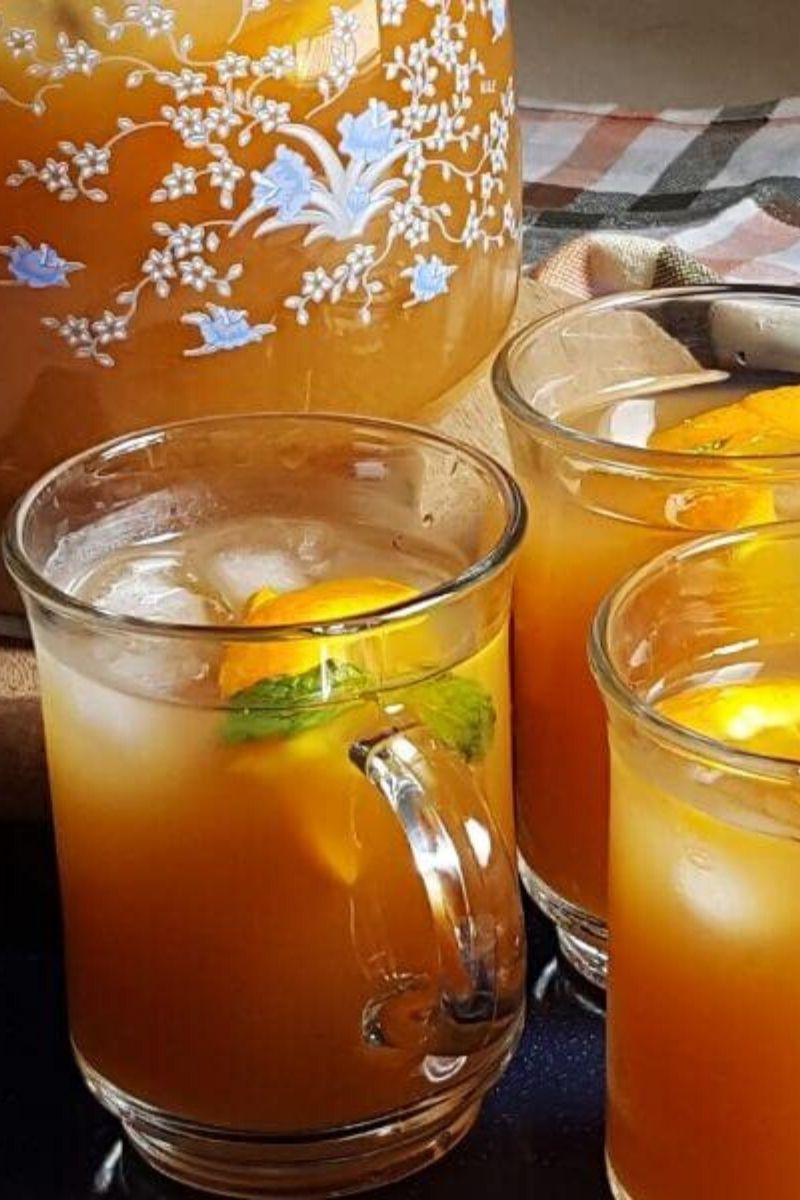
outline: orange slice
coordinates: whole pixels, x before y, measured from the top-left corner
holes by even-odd
[[[796,759],[800,759],[800,681],[788,680],[752,682],[694,690],[667,699],[658,706],[667,717],[696,732],[733,745],[739,745],[752,751]]]
[[[742,401],[709,410],[687,419],[672,427],[654,432],[650,437],[648,443],[649,448],[657,450],[726,455],[746,452],[742,449],[764,433],[764,421],[760,415],[745,408]]]
[[[671,524],[688,530],[712,532],[733,530],[753,525],[766,524],[777,520],[772,494],[769,488],[755,485],[720,484],[688,489],[684,492],[671,494],[666,505],[666,514]]]
[[[631,521],[656,529],[683,529],[694,532],[720,532],[769,523],[777,520],[771,488],[743,477],[742,482],[705,482],[680,488],[675,480],[618,475],[598,471],[586,473],[581,482],[581,498],[584,506],[599,514]]]
[[[800,452],[800,385],[793,385],[751,393],[735,403],[711,409],[683,421],[671,428],[657,431],[651,435],[648,444],[651,449],[692,453],[708,453],[722,456],[772,454]]]
[[[746,397],[742,402],[745,409],[756,415],[764,422],[783,435],[787,435],[798,443],[787,447],[786,452],[800,449],[800,385],[791,385],[753,393]]]
[[[379,610],[411,599],[418,594],[415,589],[396,581],[374,577],[327,580],[293,591],[277,594],[266,588],[255,593],[247,603],[242,624],[260,628],[287,625],[311,625],[343,619]],[[298,674],[317,665],[323,657],[342,657],[342,647],[353,639],[352,635],[329,638],[323,652],[318,639],[313,637],[248,643],[231,643],[225,650],[218,684],[224,697],[229,697],[263,679],[277,675]]]
[[[712,454],[722,457],[770,455],[800,453],[800,386],[788,386],[753,393],[734,403],[711,409],[651,435],[648,444],[654,450]],[[728,530],[772,522],[777,519],[771,487],[744,481],[740,484],[723,483],[690,489],[681,495],[669,497],[667,514],[672,524],[692,530]]]

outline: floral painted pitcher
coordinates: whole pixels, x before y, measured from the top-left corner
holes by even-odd
[[[506,0],[221,0],[92,4],[87,0],[0,0],[0,505],[0,515],[40,471],[93,441],[162,420],[232,410],[329,408],[413,417],[470,372],[500,337],[514,302],[519,259],[519,169]]]

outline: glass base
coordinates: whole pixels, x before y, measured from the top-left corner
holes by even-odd
[[[606,1170],[610,1190],[614,1200],[635,1200],[628,1191],[623,1188],[615,1172],[609,1156],[606,1154]]]
[[[591,1016],[602,1021],[606,1019],[605,993],[568,966],[565,971],[562,956],[555,956],[544,967],[537,978],[532,981],[532,994],[538,1007],[551,1007],[562,1008],[564,1004],[575,1005]]]
[[[86,1084],[99,1102],[120,1120],[132,1145],[153,1169],[195,1189],[235,1197],[316,1197],[344,1195],[381,1186],[421,1170],[442,1157],[468,1133],[477,1117],[484,1094],[500,1075],[517,1044],[523,1020],[515,1028],[500,1062],[494,1061],[488,1072],[475,1073],[443,1095],[381,1120],[335,1130],[280,1137],[200,1124],[167,1114],[121,1091],[75,1053]]]
[[[537,905],[556,925],[560,949],[569,964],[582,976],[595,986],[604,990],[607,982],[608,954],[607,928],[604,922],[562,898],[549,887],[528,865],[520,855],[519,868],[523,884],[527,892]]]

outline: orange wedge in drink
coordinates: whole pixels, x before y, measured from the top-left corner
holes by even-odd
[[[708,410],[669,428],[657,431],[649,438],[650,449],[691,454],[710,454],[722,457],[773,455],[800,453],[800,386],[788,386],[753,393],[734,403]],[[689,489],[684,493],[671,496],[667,506],[670,522],[692,530],[727,530],[771,522],[777,519],[771,487],[744,479],[739,483],[723,482]]]
[[[347,646],[359,635],[333,635],[325,639],[325,647],[311,631],[311,627],[378,611],[409,600],[417,594],[416,590],[397,581],[375,577],[358,577],[322,581],[304,588],[278,594],[267,588],[259,590],[249,599],[241,623],[258,628],[289,626],[309,626],[309,637],[293,635],[284,640],[276,638],[261,641],[230,643],[225,651],[219,677],[220,690],[224,697],[230,697],[263,679],[280,675],[296,675],[312,668],[324,658],[346,657]]]
[[[648,442],[649,448],[656,450],[712,454],[723,456],[800,453],[800,386],[787,386],[752,393],[737,402],[711,409],[689,418],[672,427],[654,432]]]

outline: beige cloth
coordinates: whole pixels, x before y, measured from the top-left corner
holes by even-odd
[[[32,651],[9,642],[0,642],[0,820],[39,818],[47,810],[47,785],[35,663]],[[484,449],[504,463],[509,464],[509,451],[498,407],[492,391],[489,375],[492,360],[488,360],[441,403],[447,415],[432,421],[441,431]],[[560,307],[567,298],[564,294],[529,280],[523,280],[514,325],[518,326]]]

